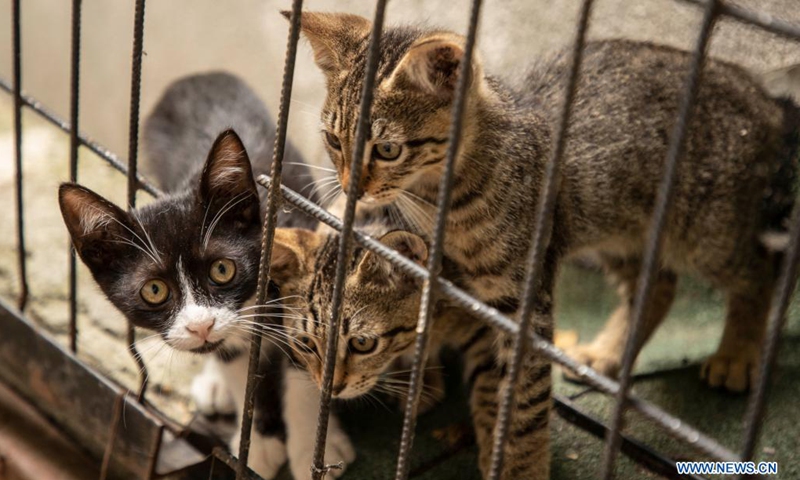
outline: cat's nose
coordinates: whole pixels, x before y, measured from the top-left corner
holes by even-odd
[[[199,322],[195,322],[191,324],[186,326],[187,331],[206,342],[215,323],[215,319],[211,318],[211,319],[204,320]]]

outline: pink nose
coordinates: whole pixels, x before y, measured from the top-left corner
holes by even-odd
[[[204,341],[206,341],[215,323],[215,319],[209,319],[207,320],[199,321],[186,326],[186,329],[192,334]]]

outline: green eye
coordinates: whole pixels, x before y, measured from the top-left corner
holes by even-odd
[[[331,147],[332,148],[336,150],[341,150],[341,144],[339,139],[336,135],[329,132],[325,132],[325,137],[327,142]]]
[[[164,281],[157,279],[152,279],[145,283],[143,287],[140,290],[140,295],[144,301],[153,306],[161,305],[169,298],[169,288]]]
[[[370,353],[376,349],[378,343],[378,339],[374,338],[362,337],[354,337],[349,340],[348,346],[354,351],[361,354],[365,354]]]
[[[388,161],[397,159],[400,155],[402,151],[402,146],[399,144],[391,142],[385,142],[373,145],[373,157],[377,158],[381,160],[386,160]]]

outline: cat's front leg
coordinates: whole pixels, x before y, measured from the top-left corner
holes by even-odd
[[[518,377],[511,393],[514,400],[504,448],[504,459],[499,477],[503,480],[549,480],[551,459],[549,421],[552,403],[551,363],[544,356],[529,350],[520,360]],[[479,451],[479,465],[484,479],[491,475],[495,431],[497,425],[500,402],[509,386],[506,375],[513,361],[515,338],[503,332],[490,332],[461,348],[465,355],[465,373],[470,392],[470,403]],[[549,341],[553,339],[552,300],[553,286],[557,271],[557,256],[550,247],[543,264],[530,326],[532,332]],[[514,317],[520,316],[518,311],[508,313]]]
[[[256,385],[254,423],[251,432],[251,443],[248,461],[248,466],[262,477],[269,480],[275,477],[287,459],[287,452],[282,427],[273,420],[280,417],[280,412],[273,412],[275,408],[280,409],[280,402],[269,402],[272,396],[279,396],[281,387],[280,382],[275,378],[268,362],[263,361],[263,356],[258,375],[259,381]],[[237,426],[234,434],[229,443],[230,452],[238,456],[242,423],[242,408],[244,404],[249,360],[249,356],[246,350],[230,362],[224,364],[223,371],[230,387],[237,416]],[[273,348],[266,344],[262,346],[262,355],[268,355]]]
[[[251,432],[251,443],[248,461],[248,467],[266,480],[270,480],[276,477],[280,469],[287,460],[287,452],[286,445],[283,439],[277,436],[260,434],[255,427]],[[230,451],[235,455],[238,455],[240,443],[241,420],[237,424],[237,430],[229,444]]]
[[[286,424],[288,456],[293,477],[297,480],[312,479],[312,467],[319,406],[319,391],[306,372],[287,366],[284,383],[284,419]],[[343,461],[345,467],[356,459],[355,449],[335,416],[331,413],[328,429],[325,457],[325,464],[335,464]],[[332,469],[329,473],[332,477],[339,477],[345,470]]]

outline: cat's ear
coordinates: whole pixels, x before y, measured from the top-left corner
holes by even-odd
[[[409,88],[418,90],[428,94],[447,99],[452,99],[456,88],[458,77],[461,73],[464,54],[464,37],[450,33],[437,33],[430,36],[417,40],[409,49],[395,68],[388,81],[389,88]],[[479,74],[479,68],[476,59],[473,57],[471,83]]]
[[[301,31],[312,47],[315,62],[326,75],[332,75],[348,69],[349,60],[372,30],[372,24],[368,19],[356,15],[339,13],[303,12],[301,16]],[[281,11],[282,15],[287,19],[291,20],[291,11]]]
[[[79,255],[96,276],[100,269],[107,269],[126,256],[132,248],[128,243],[136,240],[130,238],[134,229],[129,214],[91,190],[72,183],[63,183],[59,189],[59,203],[61,212],[73,244]]]
[[[213,144],[206,161],[201,177],[199,192],[200,201],[208,210],[208,221],[213,221],[217,215],[224,220],[233,220],[237,226],[249,227],[260,223],[258,194],[249,158],[241,139],[233,130],[229,129],[221,133]]]
[[[311,230],[298,228],[276,228],[270,264],[270,279],[280,286],[285,286],[313,271],[313,262],[314,254],[320,243],[321,235]]]
[[[396,284],[402,281],[414,282],[412,277],[391,264],[388,260],[368,250],[358,266],[357,270],[360,281],[373,281]],[[419,236],[409,232],[397,230],[388,233],[379,239],[382,243],[418,264],[424,265],[428,257],[428,249],[425,241]]]

